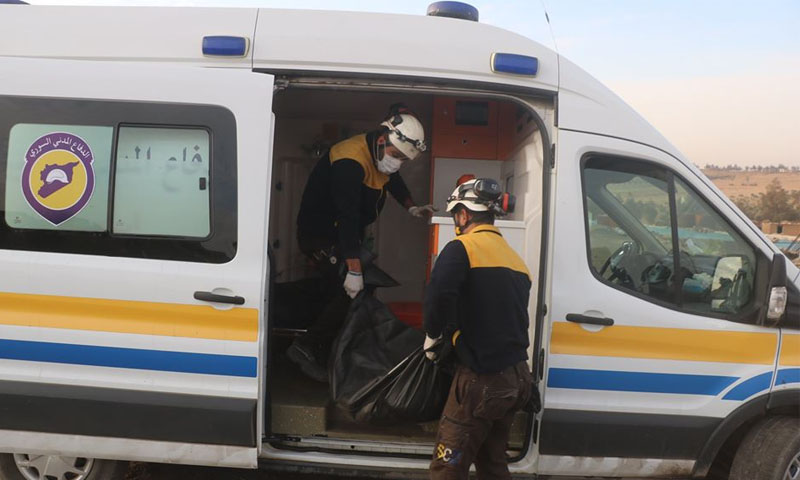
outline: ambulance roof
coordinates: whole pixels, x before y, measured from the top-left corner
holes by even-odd
[[[440,17],[352,12],[237,8],[158,7],[77,7],[0,5],[3,27],[0,31],[0,56],[107,61],[165,63],[197,66],[257,69],[273,72],[301,72],[398,76],[436,81],[449,80],[519,87],[542,93],[571,92],[574,107],[559,112],[559,126],[627,138],[652,145],[675,154],[675,149],[654,129],[614,94],[584,71],[559,57],[556,52],[526,37],[483,23]],[[213,35],[244,37],[250,42],[244,57],[207,57],[202,52],[203,37]],[[508,53],[538,58],[538,71],[534,77],[492,72],[491,61],[493,53]],[[559,67],[563,72],[559,86]]]

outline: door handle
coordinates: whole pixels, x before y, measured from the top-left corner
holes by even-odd
[[[245,299],[240,296],[233,296],[216,294],[211,292],[203,291],[197,291],[193,293],[195,299],[208,302],[223,303],[238,305],[242,305],[245,303]]]
[[[614,320],[610,318],[604,317],[596,317],[579,314],[570,313],[566,315],[566,320],[570,322],[577,323],[606,326],[610,326],[614,325]]]

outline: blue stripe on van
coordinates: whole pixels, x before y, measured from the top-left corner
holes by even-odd
[[[253,378],[257,376],[257,359],[253,357],[179,352],[68,344],[0,339],[0,358],[4,359],[108,367],[188,373],[232,376]]]
[[[731,389],[723,398],[726,400],[744,400],[755,394],[770,388],[772,380],[772,372],[767,372],[748,379]]]
[[[560,388],[617,391],[653,393],[689,394],[702,395],[716,395],[739,379],[738,377],[705,375],[651,373],[558,368],[550,368],[547,386],[553,388]]]
[[[778,371],[775,384],[777,385],[781,385],[789,383],[800,383],[800,368],[789,368],[787,369],[782,369]]]

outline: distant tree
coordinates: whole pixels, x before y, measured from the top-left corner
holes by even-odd
[[[800,219],[800,211],[792,203],[792,198],[787,190],[783,188],[779,180],[775,178],[767,185],[766,189],[761,195],[759,208],[761,216],[763,220],[778,221],[792,221]]]
[[[796,212],[800,212],[800,190],[794,190],[788,195],[790,196],[790,200],[791,206],[795,211]]]
[[[760,200],[758,196],[754,194],[750,196],[740,195],[732,199],[735,204],[754,222],[758,223],[762,221],[760,210]]]

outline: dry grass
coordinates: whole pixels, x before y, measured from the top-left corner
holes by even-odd
[[[740,195],[744,195],[759,194],[765,191],[768,184],[777,178],[785,190],[800,190],[800,172],[774,173],[745,172],[741,171],[730,171],[711,169],[712,170],[704,169],[703,172],[720,189],[730,198],[734,198]]]

